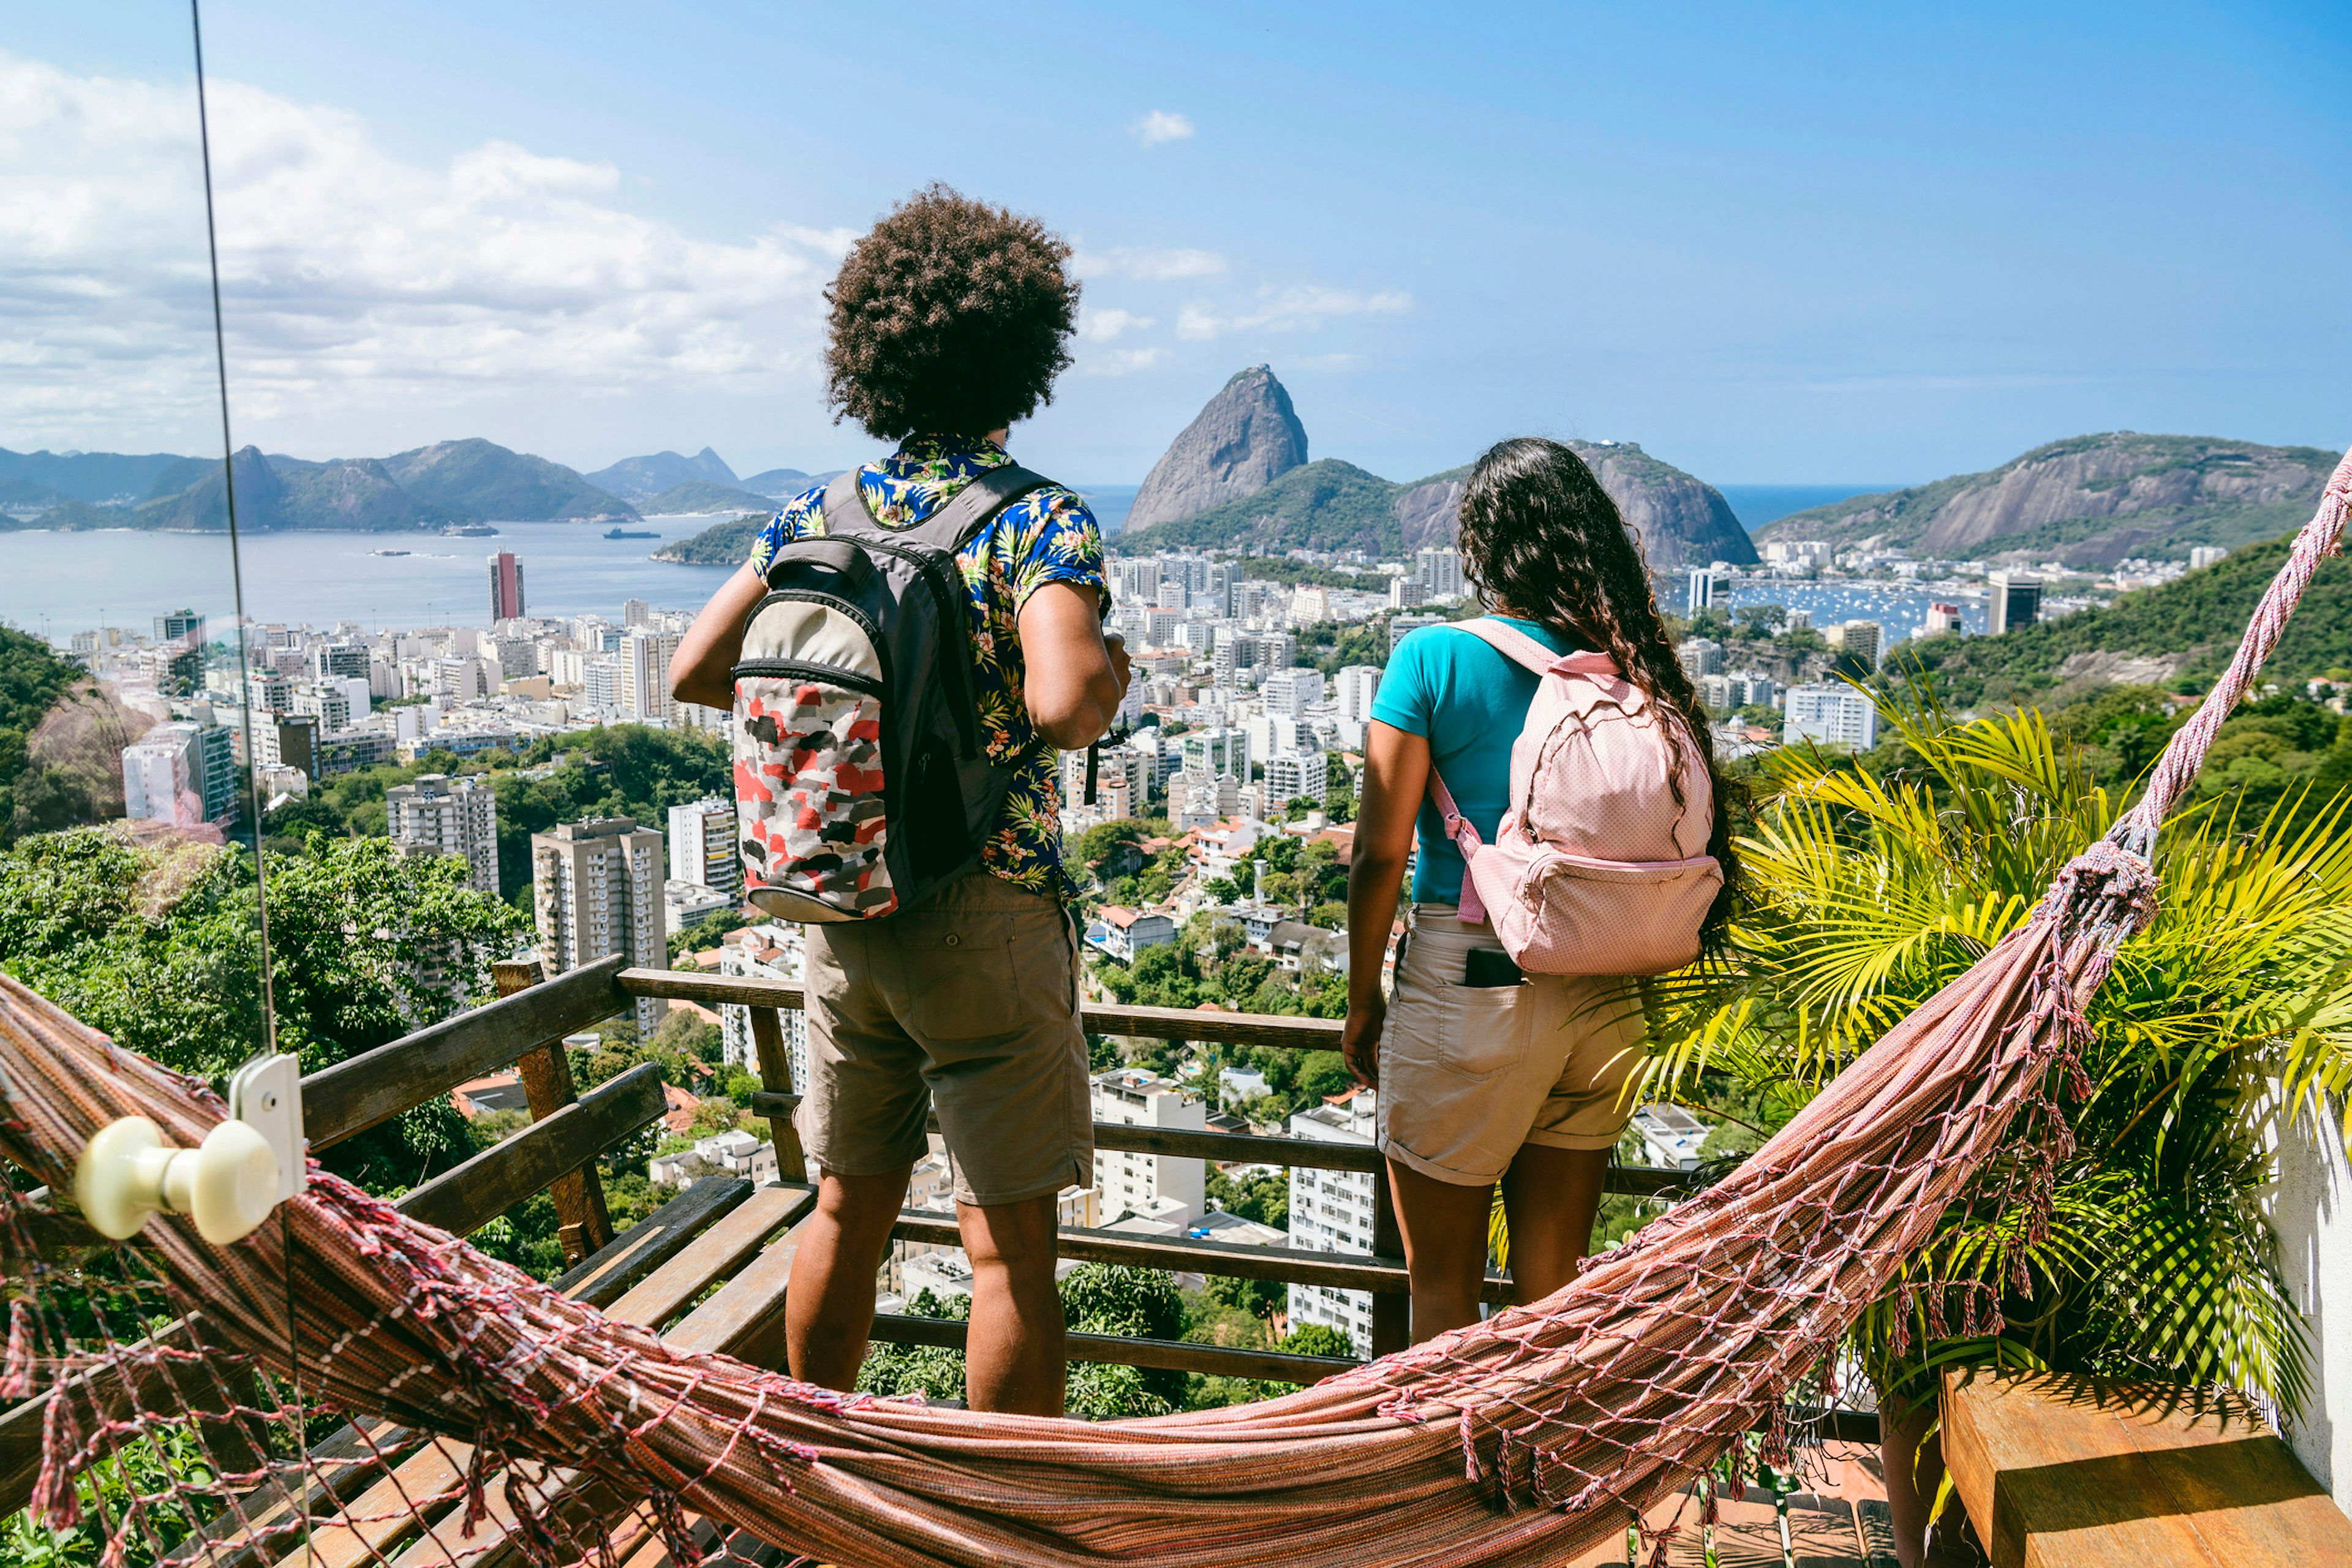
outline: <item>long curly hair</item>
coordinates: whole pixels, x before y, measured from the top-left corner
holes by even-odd
[[[825,364],[829,405],[880,437],[896,440],[916,434],[971,439],[1013,423],[1050,400],[1053,382],[1072,362],[1067,344],[1075,330],[1080,284],[1065,270],[1071,247],[1038,220],[966,197],[943,184],[934,184],[899,204],[852,247],[825,294],[829,313]]]
[[[1605,652],[1649,700],[1681,721],[1665,727],[1676,753],[1675,787],[1679,798],[1681,747],[1693,745],[1711,783],[1714,811],[1706,848],[1724,868],[1724,885],[1706,919],[1702,939],[1709,952],[1720,950],[1738,898],[1739,869],[1733,842],[1733,811],[1743,792],[1717,768],[1707,719],[1697,690],[1678,658],[1650,584],[1638,542],[1588,464],[1567,445],[1540,437],[1514,437],[1488,448],[1474,464],[1459,505],[1459,543],[1465,573],[1489,609],[1534,620],[1587,648]]]

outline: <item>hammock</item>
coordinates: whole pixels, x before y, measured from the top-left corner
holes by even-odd
[[[1841,1337],[1899,1278],[1952,1204],[1972,1196],[2042,1209],[2069,1135],[2051,1095],[2079,1071],[2083,1001],[2105,976],[2119,943],[2154,917],[2153,839],[2346,524],[2352,477],[2349,453],[2258,607],[2229,668],[2161,756],[2137,805],[2059,877],[2030,920],[1857,1060],[1732,1174],[1596,1260],[1562,1291],[1286,1396],[1249,1405],[1104,1424],[966,1413],[905,1400],[836,1394],[726,1357],[679,1352],[647,1331],[607,1320],[324,1173],[246,1242],[214,1248],[185,1221],[161,1216],[116,1255],[156,1279],[181,1311],[201,1303],[203,1344],[170,1352],[250,1420],[291,1420],[230,1376],[247,1363],[309,1404],[474,1444],[462,1482],[406,1507],[510,1514],[513,1543],[536,1562],[618,1561],[633,1544],[598,1521],[628,1512],[683,1565],[705,1557],[693,1520],[850,1567],[1129,1563],[1213,1568],[1563,1563],[1768,1429],[1767,1458],[1783,1463],[1790,1395],[1818,1388]],[[6,1100],[0,1152],[63,1192],[87,1139],[119,1116],[146,1114],[180,1147],[194,1146],[225,1111],[205,1088],[122,1051],[13,982],[0,982]],[[179,1424],[202,1435],[219,1422],[187,1408],[104,1418],[67,1376],[130,1378],[138,1346],[68,1357],[69,1301],[35,1279],[14,1304],[0,1397],[53,1386],[36,1509],[56,1522],[75,1517],[74,1476]],[[236,1510],[238,1488],[334,1483],[333,1465],[386,1465],[381,1455],[329,1460],[282,1447],[245,1471],[139,1492],[106,1523],[110,1556],[163,1553],[165,1504],[199,1494]],[[1955,1284],[1924,1289],[1929,1332],[1999,1331],[1994,1291]],[[25,1205],[0,1198],[11,1256],[26,1257]]]

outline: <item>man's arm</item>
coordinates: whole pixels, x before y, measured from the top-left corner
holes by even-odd
[[[1018,628],[1026,671],[1023,696],[1037,730],[1063,751],[1081,750],[1108,733],[1128,686],[1129,669],[1123,640],[1107,641],[1102,629],[1099,592],[1095,587],[1053,581],[1031,592],[1018,613]]]
[[[668,670],[673,698],[718,709],[730,709],[733,705],[732,669],[740,659],[744,622],[766,589],[764,575],[747,563],[719,587],[681,639]]]

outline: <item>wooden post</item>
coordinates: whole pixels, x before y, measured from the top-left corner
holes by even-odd
[[[763,1087],[771,1091],[789,1095],[795,1094],[778,1009],[753,1005],[748,1011]],[[803,1184],[808,1179],[803,1152],[790,1112],[771,1116],[772,1139],[777,1154],[780,1181]]]
[[[1406,1349],[1412,1344],[1409,1294],[1399,1292],[1379,1292],[1372,1296],[1372,1353],[1379,1357]],[[1396,1218],[1391,1184],[1385,1170],[1371,1173],[1375,1188],[1372,1251],[1385,1258],[1401,1258],[1404,1253],[1402,1234]]]
[[[552,1182],[548,1189],[558,1216],[560,1241],[566,1265],[576,1264],[613,1240],[613,1230],[596,1167],[592,1163]],[[577,1101],[576,1089],[563,1042],[560,1037],[522,1054],[516,1063],[533,1121],[540,1121]],[[509,996],[541,983],[544,976],[541,962],[536,958],[496,963],[492,966],[494,984],[500,997]]]

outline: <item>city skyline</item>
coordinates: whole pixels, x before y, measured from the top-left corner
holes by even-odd
[[[934,83],[924,115],[855,115],[856,89],[803,63],[903,52],[953,24],[939,12],[791,18],[720,4],[649,32],[623,16],[415,3],[359,15],[262,1],[215,17],[210,42],[233,410],[239,439],[306,457],[358,456],[477,434],[588,470],[634,453],[716,446],[740,468],[838,467],[875,444],[824,416],[814,359],[822,286],[844,244],[894,200],[935,177],[1042,215],[1073,239],[1088,292],[1075,367],[1055,404],[1016,434],[1024,457],[1084,483],[1132,482],[1192,407],[1237,365],[1270,360],[1291,383],[1324,455],[1402,479],[1445,468],[1510,430],[1630,439],[1719,483],[1884,480],[1978,469],[2055,437],[2121,427],[2339,446],[2351,315],[2326,261],[2352,230],[2342,16],[2316,6],[2173,7],[2126,29],[2091,7],[1981,8],[1962,18],[1701,9],[1661,18],[1503,10],[1426,26],[1339,26],[1336,13],[1100,18],[1050,5],[958,33],[985,68]],[[117,355],[79,327],[39,337],[0,445],[203,450],[210,325],[180,279],[203,258],[184,37],[125,5],[26,20],[1,64],[25,145],[58,144],[14,180],[43,240],[16,281],[40,298],[109,290]],[[715,58],[793,84],[789,93],[711,98],[703,68]],[[1008,71],[1106,86],[1097,92],[1003,96],[990,88]],[[2225,221],[2170,222],[2184,203],[2220,206]]]

